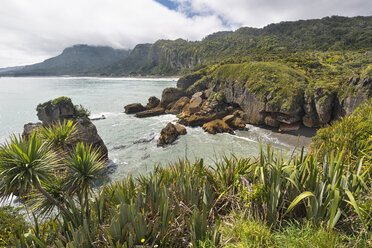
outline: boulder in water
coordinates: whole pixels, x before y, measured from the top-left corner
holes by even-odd
[[[207,132],[211,134],[221,133],[226,132],[232,134],[234,134],[234,132],[226,123],[226,122],[220,119],[215,119],[217,120],[214,120],[204,124],[202,128]]]
[[[131,103],[133,104],[129,104],[124,107],[126,115],[127,114],[135,114],[135,113],[144,111],[147,109],[140,103]]]
[[[187,134],[186,133],[186,129],[178,124],[174,125],[173,124],[169,122],[166,126],[166,127],[161,130],[161,134],[158,141],[157,145],[159,146],[163,146],[171,144],[176,140],[179,135]]]
[[[136,113],[135,117],[141,118],[155,116],[161,115],[165,113],[165,109],[161,107],[157,107],[155,108],[143,111]]]

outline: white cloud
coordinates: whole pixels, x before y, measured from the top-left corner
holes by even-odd
[[[261,27],[272,22],[323,17],[329,15],[372,15],[372,0],[366,0],[243,0],[172,0],[181,4],[178,11],[170,10],[164,6],[152,0],[7,0],[0,0],[0,67],[38,62],[44,59],[58,54],[66,47],[76,44],[107,45],[119,48],[130,48],[139,43],[153,42],[158,39],[175,39],[179,37],[192,40],[199,39],[213,32],[245,26]],[[189,17],[192,11],[195,15]]]
[[[215,16],[211,16],[188,18],[182,13],[170,10],[158,3],[150,0],[39,0],[1,0],[0,5],[0,67],[38,62],[44,59],[58,54],[66,47],[76,44],[107,45],[119,48],[131,48],[138,43],[154,42],[158,39],[175,39],[180,37],[191,40],[200,39],[209,33],[224,29],[220,20]]]

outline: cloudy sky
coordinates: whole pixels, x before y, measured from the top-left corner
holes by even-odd
[[[107,45],[117,48],[133,48],[135,44],[155,41],[159,39],[171,39],[182,38],[190,40],[198,40],[211,33],[223,30],[234,30],[242,26],[261,27],[274,22],[316,18],[333,15],[351,16],[362,15],[372,15],[372,0],[0,0],[0,67],[29,64],[42,61],[49,57],[57,55],[66,47],[76,44]]]

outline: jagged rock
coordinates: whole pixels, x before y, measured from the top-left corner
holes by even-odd
[[[177,114],[181,113],[181,112],[189,102],[191,100],[188,97],[184,96],[185,97],[182,97],[174,103],[172,107],[168,112],[168,113],[173,114]]]
[[[165,113],[165,109],[161,107],[158,107],[151,109],[140,112],[137,112],[135,115],[135,117],[142,118],[154,116],[161,115]]]
[[[226,81],[223,85],[218,84],[214,90],[217,92],[223,91],[225,96],[225,101],[231,104],[236,104],[240,106],[245,113],[244,117],[244,121],[248,123],[255,124],[263,124],[266,116],[265,107],[265,102],[260,100],[247,88],[242,84],[238,84],[240,83]]]
[[[24,128],[23,135],[28,136],[34,131],[42,126],[46,126],[50,125],[59,121],[72,120],[76,125],[77,132],[74,136],[70,138],[66,145],[71,149],[79,142],[92,145],[92,147],[99,150],[103,159],[108,159],[108,150],[100,136],[98,135],[97,130],[95,126],[89,119],[86,113],[79,113],[78,109],[73,105],[71,99],[66,97],[61,97],[38,105],[37,110],[37,115],[40,121],[44,123],[38,123],[34,124],[30,123],[25,125]]]
[[[153,96],[151,96],[148,100],[148,102],[146,106],[146,109],[151,109],[159,106],[160,102],[160,101],[157,97]]]
[[[228,115],[223,118],[222,120],[227,124],[233,129],[243,130],[245,127],[245,123],[241,118],[237,117],[232,114],[233,115]]]
[[[244,130],[246,125],[244,121],[240,118],[236,117],[238,118],[235,118],[231,124],[229,124],[230,127],[234,129],[243,130]]]
[[[238,109],[239,110],[235,110],[233,113],[234,116],[237,117],[242,118],[242,120],[244,116],[244,112],[243,111]]]
[[[229,125],[234,121],[235,117],[234,115],[228,115],[226,116],[222,119],[222,120]]]
[[[40,121],[42,121],[44,125],[45,124],[53,122],[62,121],[65,119],[73,119],[76,114],[76,110],[70,98],[65,97],[61,97],[50,101],[48,101],[44,103],[37,106],[37,115]]]
[[[186,132],[185,128],[179,125],[177,127],[171,123],[168,123],[165,128],[162,129],[161,132],[157,145],[158,146],[163,146],[171,144],[175,141],[180,134],[185,134]]]
[[[300,122],[296,122],[296,123],[289,124],[281,123],[279,128],[278,130],[279,132],[288,131],[295,131],[299,129],[300,127]]]
[[[265,119],[265,123],[267,126],[274,127],[278,127],[280,126],[280,122],[272,117],[273,116],[268,115]]]
[[[189,109],[190,113],[195,113],[199,111],[201,107],[203,101],[202,96],[203,96],[203,92],[196,92],[192,97],[190,101]]]
[[[180,118],[179,123],[184,125],[193,127],[197,126],[201,126],[205,123],[209,122],[213,120],[222,118],[227,114],[225,113],[211,113],[213,114],[209,114],[203,115],[193,114],[189,116],[183,117],[185,118]]]
[[[135,114],[135,113],[144,111],[147,109],[140,103],[131,103],[133,104],[129,104],[124,107],[126,115],[127,114]]]
[[[180,98],[185,95],[184,91],[182,89],[178,88],[165,88],[162,93],[162,97],[160,102],[160,106],[164,108],[169,108],[169,104],[173,102],[175,102]]]
[[[211,134],[213,134],[227,132],[231,134],[234,134],[234,132],[223,120],[219,119],[216,119],[214,120],[204,124],[202,128],[207,132]]]
[[[187,133],[187,132],[185,127],[178,124],[176,124],[174,125],[177,131],[180,135],[183,135]]]

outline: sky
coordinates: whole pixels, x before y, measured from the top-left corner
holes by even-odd
[[[304,19],[320,18],[333,15],[350,16],[360,15],[365,16],[372,15],[372,0],[0,0],[0,68],[10,66],[30,64],[43,61],[47,58],[60,54],[64,48],[77,44],[104,45],[120,48],[130,49],[139,43],[152,43],[159,39],[174,39],[181,38],[189,40],[199,40],[211,33],[226,30],[234,30],[242,26],[257,27],[262,27],[271,23]]]

